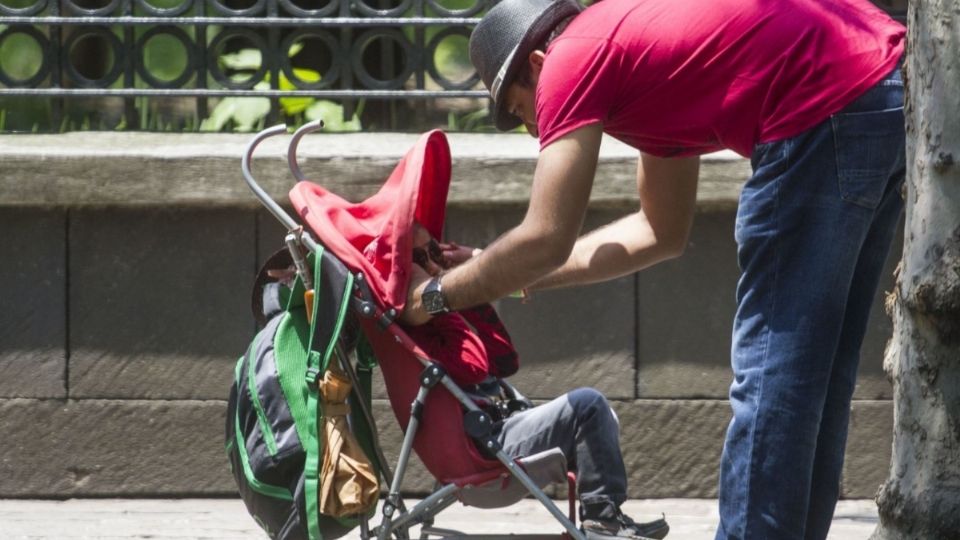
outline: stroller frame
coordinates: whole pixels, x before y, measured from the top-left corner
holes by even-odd
[[[420,540],[433,537],[481,540],[551,540],[565,539],[586,540],[583,534],[575,525],[574,480],[571,474],[566,475],[570,491],[570,516],[565,515],[518,463],[505,453],[494,436],[492,419],[447,375],[441,365],[428,357],[394,321],[398,315],[393,308],[384,310],[372,294],[363,274],[350,271],[336,255],[328,252],[342,268],[342,272],[354,275],[354,287],[349,306],[358,316],[376,321],[381,330],[389,333],[414,354],[424,368],[420,376],[420,383],[398,458],[395,472],[391,472],[380,445],[373,416],[361,396],[357,376],[342,340],[338,339],[335,349],[341,365],[353,383],[351,402],[359,405],[362,413],[373,431],[373,444],[383,478],[389,489],[382,506],[380,523],[371,528],[368,516],[358,516],[361,538],[383,540],[388,538],[409,539],[410,528],[420,524]],[[407,510],[400,492],[419,423],[419,412],[428,394],[438,383],[447,389],[466,410],[465,423],[468,435],[481,444],[503,465],[507,473],[522,484],[564,528],[565,532],[554,534],[469,534],[433,526],[435,516],[459,500],[457,494],[466,487],[452,483],[441,485],[431,494]],[[316,254],[322,252],[322,246],[257,183],[252,174],[250,165],[254,151],[264,139],[287,133],[287,126],[281,124],[266,129],[256,134],[248,144],[242,157],[242,173],[249,187],[260,201],[288,230],[285,241],[293,256],[299,273],[305,278],[308,274],[299,251],[301,246]],[[301,126],[293,135],[288,147],[288,166],[297,182],[307,181],[297,162],[297,148],[303,136],[324,127],[321,119]]]

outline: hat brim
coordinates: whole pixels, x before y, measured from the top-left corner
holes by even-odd
[[[580,5],[574,0],[557,0],[545,9],[534,21],[517,46],[512,56],[508,58],[508,64],[496,96],[492,96],[494,101],[494,116],[495,126],[502,131],[510,131],[524,124],[522,120],[506,110],[505,95],[522,67],[526,66],[531,52],[546,39],[551,31],[564,19],[581,11]]]

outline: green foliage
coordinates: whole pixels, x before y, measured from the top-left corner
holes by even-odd
[[[440,74],[452,82],[459,82],[468,80],[475,71],[469,58],[468,39],[463,36],[448,36],[437,45],[434,55],[434,61]]]
[[[2,65],[3,71],[16,80],[25,80],[35,75],[42,64],[43,56],[43,51],[36,41],[24,34],[11,34],[6,37],[0,45],[0,65]]]
[[[311,121],[321,119],[324,121],[324,130],[340,132],[360,131],[362,126],[358,117],[362,114],[363,102],[360,102],[358,109],[350,120],[343,120],[343,107],[337,103],[327,100],[316,100],[304,111],[304,116],[307,121]]]
[[[448,122],[447,129],[451,131],[467,131],[471,132],[484,131],[495,131],[489,108],[485,107],[464,114],[458,115],[452,111],[448,113]]]
[[[146,0],[146,3],[153,7],[160,9],[168,9],[176,7],[182,4],[184,0]]]
[[[220,100],[211,112],[210,116],[202,121],[199,127],[200,131],[222,131],[231,125],[234,131],[247,132],[262,128],[270,109],[270,102],[268,98],[256,97],[227,97]],[[269,87],[269,83],[258,83],[257,88]]]
[[[187,58],[186,51],[182,43],[172,36],[160,34],[151,38],[144,47],[144,62],[149,72],[156,78],[162,81],[172,81],[181,75],[187,68]]]
[[[262,128],[270,111],[270,99],[262,97],[227,97],[221,99],[211,112],[210,116],[202,121],[199,127],[200,131],[222,131],[230,127],[235,131],[246,132]],[[260,51],[256,49],[244,49],[235,53],[223,54],[217,59],[222,69],[236,71],[230,78],[237,82],[249,80],[263,62]],[[269,81],[261,81],[254,86],[255,89],[270,89]]]
[[[227,97],[221,99],[208,118],[203,120],[200,125],[200,131],[221,131],[227,129],[240,132],[252,131],[262,129],[270,112],[270,99],[260,97]],[[349,120],[343,120],[343,106],[330,101],[307,97],[283,97],[278,100],[283,114],[302,122],[323,118],[326,131],[359,131],[361,127],[359,113],[355,113]],[[243,49],[234,53],[220,55],[219,61],[222,67],[236,72],[231,77],[237,81],[245,81],[255,74],[262,64],[261,51],[254,49]],[[293,68],[293,76],[306,83],[315,83],[321,80],[322,76],[318,71],[301,68]],[[281,71],[277,85],[280,90],[295,90],[297,86]],[[269,73],[253,87],[259,90],[271,89]],[[291,58],[302,50],[303,45],[298,43],[290,48],[288,54]]]
[[[222,68],[240,71],[254,71],[260,68],[262,64],[262,57],[261,52],[257,49],[243,49],[235,53],[228,53],[220,55],[218,61]]]

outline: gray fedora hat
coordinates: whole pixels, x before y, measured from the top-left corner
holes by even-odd
[[[506,131],[515,128],[523,122],[504,109],[503,96],[534,49],[546,40],[552,30],[565,19],[580,12],[583,7],[575,0],[504,0],[492,8],[480,21],[471,34],[469,48],[471,61],[494,100],[494,117],[496,128]]]

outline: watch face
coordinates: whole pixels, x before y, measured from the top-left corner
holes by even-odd
[[[422,298],[423,307],[428,313],[433,314],[439,313],[447,311],[443,295],[440,291],[427,291],[423,293]]]

